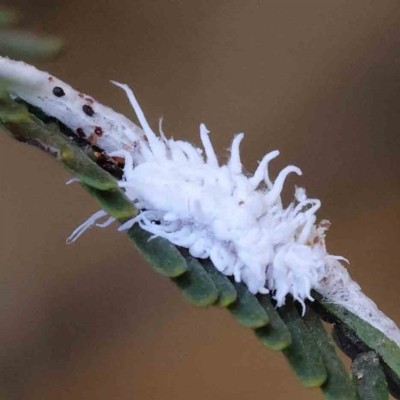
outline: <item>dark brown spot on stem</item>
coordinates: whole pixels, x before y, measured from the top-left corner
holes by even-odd
[[[57,86],[53,88],[53,94],[57,97],[63,97],[65,94],[64,90],[60,87]]]
[[[91,106],[90,106],[86,104],[82,106],[82,108],[85,114],[91,117],[95,114],[95,113]]]

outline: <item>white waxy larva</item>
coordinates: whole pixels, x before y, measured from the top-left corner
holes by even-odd
[[[328,254],[325,245],[325,233],[329,224],[324,220],[317,226],[315,213],[321,205],[318,199],[308,199],[304,189],[296,188],[294,202],[284,209],[280,196],[287,175],[292,172],[302,175],[298,167],[288,166],[282,170],[274,182],[269,177],[267,164],[280,153],[273,150],[263,158],[253,176],[243,175],[239,147],[244,135],[239,133],[233,140],[227,165],[220,165],[205,125],[200,124],[200,135],[205,152],[186,142],[166,138],[160,127],[160,137],[153,132],[132,91],[125,85],[113,82],[125,91],[143,128],[139,128],[125,117],[91,99],[94,114],[90,117],[81,111],[87,99],[65,83],[24,63],[0,57],[0,78],[11,93],[40,108],[47,114],[55,117],[74,130],[80,128],[89,133],[99,126],[104,134],[97,141],[108,154],[125,158],[124,179],[118,183],[142,213],[121,226],[120,230],[128,229],[135,223],[154,235],[163,237],[175,244],[187,248],[194,257],[210,258],[219,271],[245,283],[253,294],[272,292],[279,306],[284,304],[286,296],[290,294],[304,306],[305,299],[312,300],[310,292],[313,288],[331,302],[343,306],[379,330],[400,346],[400,332],[396,324],[379,310],[373,301],[363,294],[358,284],[351,279],[346,269],[340,262],[344,258]],[[98,220],[108,215],[101,210],[74,232],[68,241],[73,241]],[[66,94],[60,98],[52,94],[55,86],[62,88]],[[107,227],[114,219],[110,218],[97,226]]]

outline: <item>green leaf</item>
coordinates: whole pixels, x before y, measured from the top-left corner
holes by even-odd
[[[375,351],[393,371],[400,378],[400,349],[395,342],[394,342],[381,332],[357,316],[342,307],[330,303],[324,302],[321,295],[315,293],[315,297],[320,303],[324,307],[332,314],[354,331],[358,338],[363,342],[371,349]]]
[[[183,254],[184,257],[187,263],[187,271],[179,276],[171,279],[179,288],[183,293],[186,299],[194,305],[202,307],[214,304],[218,298],[218,291],[213,281],[200,263],[193,257]]]
[[[19,104],[12,100],[10,96],[0,84],[0,120],[3,124],[12,123],[23,123],[29,121],[31,116],[28,110],[25,106]],[[19,140],[18,136],[14,137]]]
[[[237,293],[237,297],[236,301],[227,307],[227,308],[237,319],[241,324],[247,327],[254,329],[264,326],[269,322],[268,315],[258,301],[255,295],[249,292],[246,286],[242,283],[232,282],[235,289]]]
[[[96,189],[90,186],[83,184],[82,185],[99,203],[104,210],[111,216],[122,222],[125,220],[132,218],[137,214],[137,211],[132,203],[120,189],[116,189],[105,191]]]
[[[151,234],[141,229],[139,225],[135,224],[128,232],[128,235],[140,253],[151,266],[154,270],[163,275],[170,277],[176,277],[184,273],[188,268],[186,261],[176,247],[164,238],[158,237],[152,238]]]
[[[327,371],[328,375],[327,379],[321,387],[325,397],[329,400],[356,400],[358,399],[354,385],[347,373],[343,364],[339,358],[333,345],[332,341],[325,330],[323,324],[312,309],[309,306],[303,320],[314,339],[314,343],[319,349]]]
[[[289,330],[283,322],[271,301],[270,295],[261,295],[257,297],[260,304],[264,309],[268,315],[269,323],[264,327],[259,328],[255,330],[255,333],[258,338],[265,346],[274,350],[282,350],[290,345],[292,340]]]
[[[7,56],[13,58],[21,58],[29,60],[34,59],[50,58],[59,55],[63,46],[62,40],[55,37],[42,37],[28,32],[20,31],[4,31],[0,33],[0,54],[3,56]]]
[[[363,400],[388,400],[389,397],[386,379],[382,369],[379,363],[379,359],[375,352],[371,351],[372,352],[362,353],[356,357],[352,364],[353,381],[357,384],[359,396]]]
[[[65,167],[84,184],[99,190],[112,190],[118,188],[118,183],[111,175],[102,169],[94,162],[80,149],[70,144],[67,143],[60,147],[60,160]]]
[[[202,265],[213,281],[218,291],[218,297],[217,301],[215,305],[222,307],[226,307],[233,303],[237,298],[237,294],[235,289],[233,285],[229,279],[215,268],[211,260],[207,259],[207,260],[202,261]]]
[[[304,322],[298,313],[293,302],[288,298],[285,306],[278,308],[277,311],[289,330],[291,335],[292,341],[291,345],[283,350],[283,353],[302,384],[307,387],[319,387],[323,385],[327,378],[327,373],[320,350],[315,344],[315,340],[313,336],[307,328]]]

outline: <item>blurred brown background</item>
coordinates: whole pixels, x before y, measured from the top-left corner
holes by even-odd
[[[129,84],[135,91],[150,121],[156,128],[159,116],[164,116],[164,130],[170,135],[199,143],[198,123],[206,122],[221,157],[226,157],[232,135],[244,130],[243,159],[250,172],[266,152],[280,148],[281,157],[271,165],[274,174],[290,162],[302,168],[304,177],[289,179],[288,197],[293,191],[292,184],[305,185],[310,195],[319,197],[324,205],[319,215],[334,223],[328,236],[329,252],[350,258],[352,275],[389,316],[400,322],[399,297],[400,270],[398,266],[400,191],[400,3],[396,0],[256,1],[234,0],[185,0],[55,1],[11,0],[2,4],[19,7],[26,17],[26,28],[63,37],[68,44],[68,52],[56,61],[36,64],[129,116],[133,114],[122,91],[107,83],[111,78]],[[66,236],[98,207],[78,186],[65,186],[68,174],[49,157],[0,135],[0,285],[0,399],[194,399],[321,399],[320,392],[301,388],[281,355],[265,349],[253,337],[252,332],[239,326],[228,313],[218,309],[199,310],[186,304],[174,286],[166,279],[157,275],[140,259],[125,236],[114,228],[92,230],[71,246],[65,244]]]

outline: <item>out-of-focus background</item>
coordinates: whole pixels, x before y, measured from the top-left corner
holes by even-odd
[[[221,0],[151,0],[86,0],[3,0],[3,4],[19,8],[26,17],[25,27],[36,32],[59,35],[67,42],[67,52],[57,60],[36,65],[131,117],[133,113],[122,91],[109,84],[110,78],[128,84],[134,89],[150,122],[157,128],[158,118],[163,115],[165,133],[199,144],[198,126],[205,121],[222,159],[226,158],[233,133],[246,132],[242,154],[247,170],[252,171],[265,153],[278,148],[282,156],[271,165],[274,174],[289,163],[302,167],[303,177],[290,177],[286,197],[291,197],[294,185],[305,185],[310,195],[321,198],[323,206],[318,215],[333,222],[328,238],[329,252],[349,257],[351,274],[388,315],[400,323],[399,291],[400,181],[400,3],[396,0],[267,1]],[[153,272],[136,253],[128,239],[114,228],[92,230],[68,247],[64,241],[73,229],[99,208],[80,187],[64,185],[69,175],[47,155],[0,135],[0,398],[5,399],[149,399],[153,400],[170,399],[321,399],[319,391],[302,388],[280,354],[263,348],[250,331],[239,326],[228,313],[217,309],[198,310],[186,303],[171,282]]]

